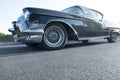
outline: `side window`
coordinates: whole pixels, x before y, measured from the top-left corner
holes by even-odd
[[[97,19],[98,19],[97,13],[95,11],[89,10],[92,18]]]
[[[84,7],[82,7],[84,11],[84,13],[86,17],[91,19],[92,18],[92,14],[90,13],[89,9],[88,9]]]
[[[96,19],[97,20],[102,21],[103,15],[100,13],[94,10],[90,10],[92,9],[88,10],[91,12],[92,18]]]
[[[82,8],[84,11],[85,16],[90,19],[94,19],[97,20],[102,21],[103,15],[97,11],[87,8],[83,7]]]
[[[99,13],[97,13],[98,19],[101,20],[102,20],[103,17],[104,16]]]

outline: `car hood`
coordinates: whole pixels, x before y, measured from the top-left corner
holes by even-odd
[[[27,7],[28,8],[24,8],[23,11],[27,10],[28,12],[29,10],[30,14],[34,14],[47,15],[51,16],[62,17],[66,18],[77,19],[82,17],[80,16],[74,15],[66,13],[59,11],[51,10],[39,8]]]

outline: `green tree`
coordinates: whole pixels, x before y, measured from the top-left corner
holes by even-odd
[[[5,34],[0,32],[0,36],[4,36]]]

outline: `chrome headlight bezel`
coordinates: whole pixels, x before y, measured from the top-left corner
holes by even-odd
[[[24,18],[27,20],[29,20],[30,12],[26,10],[24,12]]]

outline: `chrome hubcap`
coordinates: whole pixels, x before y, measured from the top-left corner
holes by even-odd
[[[64,31],[62,30],[63,29],[57,26],[50,26],[52,27],[48,27],[45,32],[44,36],[44,40],[46,44],[50,47],[58,47],[62,45],[64,41],[65,37]]]
[[[58,33],[55,31],[51,31],[49,32],[48,33],[47,37],[48,41],[50,41],[52,43],[56,43],[59,39],[59,33]]]

